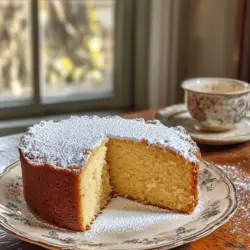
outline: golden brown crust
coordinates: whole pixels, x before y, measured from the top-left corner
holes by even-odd
[[[20,157],[22,170],[24,193],[25,200],[30,208],[32,210],[39,214],[45,220],[61,227],[79,231],[83,230],[81,218],[79,211],[80,205],[79,203],[80,199],[80,193],[78,189],[80,185],[78,185],[79,181],[79,176],[76,172],[61,168],[57,168],[46,165],[34,165],[28,162],[20,151]]]

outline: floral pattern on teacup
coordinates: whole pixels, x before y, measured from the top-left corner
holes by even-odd
[[[190,112],[193,116],[193,117],[199,121],[204,121],[206,120],[206,116],[204,112],[199,108],[196,97],[195,96],[193,93],[190,93],[188,96],[188,108]]]
[[[248,110],[250,97],[249,94],[240,95],[236,96],[212,95],[202,93],[198,93],[188,92],[187,95],[188,109],[191,114],[193,118],[205,125],[217,127],[215,126],[224,126],[233,125],[238,122],[242,120]]]

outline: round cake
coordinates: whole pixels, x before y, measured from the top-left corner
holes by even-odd
[[[142,119],[125,119],[115,116],[101,118],[96,116],[74,117],[58,122],[44,121],[39,124],[29,128],[28,132],[22,137],[19,148],[23,179],[24,197],[30,209],[38,214],[44,219],[58,226],[78,231],[83,231],[88,229],[95,218],[108,203],[113,194],[117,194],[128,199],[132,199],[145,204],[149,204],[183,213],[192,213],[198,201],[198,171],[200,155],[198,147],[182,127],[168,128],[156,120],[147,122]]]

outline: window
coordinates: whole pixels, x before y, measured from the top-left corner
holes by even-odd
[[[23,1],[14,1],[2,0],[0,3],[0,50],[1,57],[0,64],[0,94],[1,102],[10,101],[12,102],[16,100],[25,99],[30,99],[32,96],[32,90],[30,68],[29,33],[29,11],[27,2]]]
[[[42,61],[41,69],[43,73],[41,81],[41,96],[44,101],[58,97],[65,97],[78,94],[99,93],[112,93],[113,89],[113,59],[114,37],[114,0],[109,0],[93,1],[89,0],[61,1],[41,0],[39,8],[40,33],[41,63]]]
[[[126,0],[0,0],[0,51],[1,55],[0,66],[0,119],[3,120],[22,117],[27,117],[106,109],[116,109],[131,108],[134,102],[133,98],[136,91],[136,79],[144,79],[136,74],[137,51],[136,47],[140,44],[139,40],[145,41],[143,46],[138,50],[140,54],[140,61],[143,61],[142,48],[146,48],[147,40],[145,29],[141,29],[142,25],[148,27],[148,9],[147,1]],[[145,70],[139,74],[145,74]]]

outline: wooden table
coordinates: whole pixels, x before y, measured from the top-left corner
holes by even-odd
[[[176,248],[178,250],[213,250],[246,249],[250,249],[250,142],[247,143],[231,146],[220,147],[199,145],[201,149],[204,158],[211,161],[224,165],[222,168],[234,183],[236,187],[240,204],[237,212],[230,221],[209,235],[192,243]],[[20,135],[15,135],[13,136],[0,138],[0,171],[7,166],[18,159],[17,147],[20,139]],[[43,249],[43,248],[20,241],[0,230],[0,250],[34,250]],[[142,117],[148,120],[154,119],[156,110],[148,110],[124,115],[125,117],[130,118]]]

